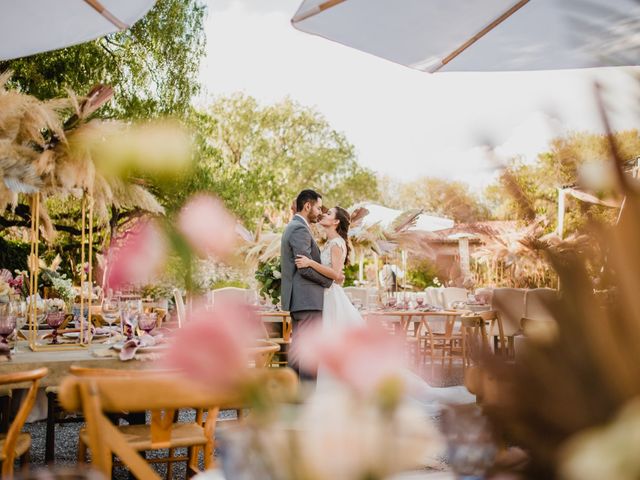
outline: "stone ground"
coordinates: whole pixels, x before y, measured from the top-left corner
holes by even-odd
[[[82,425],[81,423],[68,423],[56,425],[55,465],[59,466],[68,466],[77,464],[78,433]],[[461,385],[463,377],[461,365],[458,361],[451,366],[445,363],[444,368],[438,364],[432,369],[429,365],[422,367],[419,372],[431,385],[441,387],[457,385]],[[30,465],[32,469],[44,468],[45,434],[46,425],[45,420],[25,425],[25,431],[31,433],[32,439],[31,458]],[[128,471],[120,467],[114,467],[113,479],[120,480],[128,480]],[[174,478],[185,478],[185,463],[174,464]],[[195,417],[194,411],[180,411],[180,421],[192,421]],[[164,479],[166,473],[166,465],[153,465]],[[231,411],[221,412],[221,418],[235,418],[235,412]],[[161,453],[150,452],[149,456],[166,455],[166,450]],[[15,466],[17,472],[19,467]]]

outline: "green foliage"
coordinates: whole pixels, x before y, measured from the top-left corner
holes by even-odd
[[[323,193],[325,204],[349,206],[356,202],[378,197],[377,180],[373,172],[360,166],[356,160],[354,148],[341,133],[332,130],[326,119],[313,109],[302,106],[288,99],[272,105],[262,106],[252,97],[238,94],[229,97],[217,99],[206,111],[193,114],[190,120],[197,132],[199,158],[195,174],[183,185],[176,185],[171,193],[172,209],[188,193],[200,190],[212,191],[218,194],[249,228],[255,226],[264,215],[272,219],[286,214],[297,193],[304,188],[313,188]]]
[[[355,286],[355,282],[359,279],[359,265],[350,263],[344,267],[344,271],[343,272],[345,276],[343,287]]]
[[[7,240],[0,236],[0,269],[8,269],[13,275],[17,269],[19,271],[24,271],[28,270],[27,260],[30,252],[30,244],[22,242]]]
[[[249,288],[249,285],[247,283],[240,280],[222,280],[215,282],[212,286],[211,290],[229,287],[243,288],[244,289]]]
[[[547,220],[547,231],[553,231],[556,227],[558,188],[574,186],[604,197],[611,193],[607,191],[593,191],[580,177],[579,168],[587,162],[603,163],[610,162],[611,156],[607,136],[600,134],[574,133],[566,137],[554,139],[551,143],[550,150],[539,155],[536,163],[528,164],[519,159],[513,159],[508,167],[508,172],[533,206],[536,215]],[[567,198],[565,222],[565,233],[580,232],[589,217],[595,217],[610,223],[616,218],[617,210]],[[495,184],[487,188],[485,195],[495,216],[499,219],[514,219],[527,220],[526,214],[510,193],[504,174]],[[636,130],[614,133],[614,140],[623,158],[631,162],[640,155],[640,133]]]
[[[199,90],[198,76],[200,61],[204,53],[205,40],[204,31],[205,5],[199,0],[159,0],[148,14],[129,29],[78,45],[19,59],[0,62],[0,72],[10,68],[15,71],[12,82],[23,91],[42,99],[54,98],[66,95],[67,88],[83,96],[93,85],[100,83],[112,85],[116,93],[113,104],[99,111],[100,116],[112,116],[122,118],[146,118],[158,115],[173,114],[182,116],[188,111],[192,98]]]
[[[418,263],[413,263],[406,273],[406,280],[414,289],[423,290],[427,287],[432,286],[440,286],[437,276],[437,270],[432,262],[426,260]]]
[[[281,295],[281,264],[279,257],[264,263],[260,263],[258,269],[255,274],[255,279],[260,283],[260,294],[263,298],[270,299],[273,304],[276,305],[280,303]]]

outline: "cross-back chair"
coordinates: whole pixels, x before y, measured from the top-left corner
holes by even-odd
[[[63,382],[60,389],[60,402],[66,410],[83,409],[86,421],[86,428],[83,439],[91,450],[94,467],[110,478],[112,469],[112,455],[116,455],[135,477],[145,479],[160,479],[159,474],[148,464],[154,460],[146,460],[138,453],[149,450],[186,447],[188,451],[187,459],[189,471],[198,471],[198,452],[204,450],[204,469],[213,467],[214,436],[217,417],[220,409],[236,407],[245,404],[237,392],[215,393],[174,373],[160,372],[152,374],[147,373],[143,375],[125,376],[68,376]],[[297,376],[289,369],[259,369],[254,372],[272,389],[278,389],[283,398],[295,395],[297,387]],[[105,414],[127,411],[151,411],[151,425],[115,426]],[[195,422],[174,423],[174,413],[181,408],[194,408],[198,412]],[[205,420],[203,414],[204,410],[208,413]]]
[[[39,368],[33,370],[15,373],[0,375],[0,386],[16,384],[21,384],[30,383],[27,393],[24,397],[15,417],[9,426],[7,433],[0,435],[0,461],[2,464],[2,479],[12,479],[14,471],[14,461],[16,457],[20,458],[25,464],[28,460],[31,443],[31,437],[29,433],[25,433],[21,431],[35,402],[40,382],[40,380],[49,373],[47,368]]]

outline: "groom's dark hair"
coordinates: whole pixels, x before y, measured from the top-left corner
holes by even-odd
[[[309,189],[305,189],[299,193],[296,199],[296,211],[299,212],[303,210],[305,203],[310,202],[315,203],[319,199],[323,197],[320,194],[313,190]]]

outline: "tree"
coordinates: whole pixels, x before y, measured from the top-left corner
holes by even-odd
[[[304,188],[313,188],[323,193],[325,204],[349,206],[359,201],[377,198],[378,190],[375,174],[357,164],[354,148],[342,133],[334,131],[322,115],[289,99],[270,105],[262,106],[253,98],[242,94],[216,99],[206,111],[199,112],[192,117],[192,123],[197,131],[199,156],[195,174],[180,189],[184,192],[199,190],[215,191],[235,213],[249,226],[255,226],[263,215],[274,216],[287,212],[297,193]],[[179,203],[181,196],[169,195]]]
[[[395,181],[388,178],[383,179],[385,204],[390,207],[405,210],[416,208],[422,208],[427,213],[445,216],[461,223],[470,223],[489,219],[489,209],[481,202],[479,198],[470,191],[468,185],[462,182],[450,181],[437,178],[424,177],[413,181],[404,183]]]
[[[571,186],[586,190],[601,197],[607,197],[614,194],[605,183],[605,178],[596,179],[596,182],[579,173],[587,163],[603,165],[603,172],[611,161],[609,141],[605,135],[580,132],[552,140],[549,151],[541,153],[534,164],[528,164],[519,159],[513,159],[505,172],[514,180],[534,208],[534,214],[547,220],[547,230],[552,232],[556,227],[558,188]],[[568,199],[566,206],[565,231],[570,233],[580,230],[589,217],[596,217],[609,222],[616,218],[617,210],[572,199]],[[485,193],[495,216],[501,219],[526,219],[526,215],[510,193],[504,175],[496,183],[488,187]],[[615,133],[613,139],[622,159],[632,163],[640,154],[640,135],[637,129]]]
[[[0,72],[10,69],[14,71],[12,83],[24,92],[43,99],[67,96],[67,88],[81,95],[98,83],[105,83],[114,87],[116,94],[111,107],[100,110],[99,115],[123,118],[144,118],[169,114],[183,116],[189,109],[192,98],[199,91],[198,72],[205,45],[204,25],[205,7],[200,0],[159,0],[146,16],[126,31],[116,33],[79,45],[14,60],[0,62]]]

